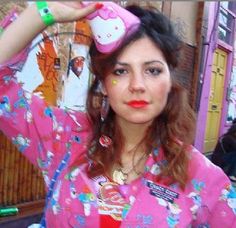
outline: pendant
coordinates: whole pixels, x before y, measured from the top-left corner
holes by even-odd
[[[102,147],[104,147],[108,148],[112,143],[112,142],[111,138],[105,135],[103,135],[99,138],[99,142]]]
[[[112,177],[115,182],[121,185],[124,185],[126,183],[128,176],[129,175],[123,172],[121,171],[123,170],[118,169],[120,170],[114,170]]]

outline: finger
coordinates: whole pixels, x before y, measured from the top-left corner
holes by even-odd
[[[61,4],[77,9],[81,9],[81,3],[78,1],[72,2],[74,1],[68,1],[70,2],[66,1],[62,1],[64,2],[60,2]]]
[[[83,6],[78,12],[78,16],[80,17],[84,17],[103,7],[103,4],[101,3],[93,3],[86,6]]]

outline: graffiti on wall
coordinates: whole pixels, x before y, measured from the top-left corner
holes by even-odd
[[[227,121],[232,121],[235,117],[236,119],[236,66],[234,66],[233,69],[230,83],[228,89],[227,99],[229,103],[228,110]]]
[[[53,40],[52,40],[48,37],[46,32],[42,32],[43,38],[43,44],[39,44],[38,47],[40,51],[36,54],[37,66],[38,66],[40,71],[43,78],[43,82],[33,91],[36,92],[41,92],[43,97],[46,98],[49,103],[53,105],[56,105],[58,89],[58,85],[59,79],[57,70],[59,66],[60,59],[59,59],[53,44]]]
[[[74,23],[60,24],[56,24],[50,27],[32,41],[32,47],[28,58],[22,71],[18,73],[18,80],[22,83],[25,90],[32,92],[45,99],[49,104],[59,106],[57,107],[70,108],[76,110],[85,110],[85,100],[92,76],[89,71],[88,62],[88,51],[91,40],[91,32],[89,26],[85,20],[81,20]]]
[[[176,17],[174,21],[173,19],[173,22],[172,22],[174,26],[175,31],[182,40],[186,40],[187,38],[186,39],[187,35],[187,30],[188,26],[186,22],[181,18],[180,17]]]

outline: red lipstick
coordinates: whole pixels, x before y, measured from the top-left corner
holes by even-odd
[[[143,108],[147,106],[148,104],[148,102],[143,100],[132,100],[127,103],[127,104],[132,107],[135,108]]]

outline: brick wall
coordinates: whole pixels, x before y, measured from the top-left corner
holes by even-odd
[[[184,47],[183,47],[181,56],[179,61],[179,65],[175,72],[175,74],[181,83],[189,92],[189,97],[190,101],[194,100],[191,98],[192,92],[191,94],[192,87],[193,73],[194,67],[195,51],[196,47],[191,46],[187,44],[184,44]],[[192,107],[193,105],[195,105],[190,103]]]

